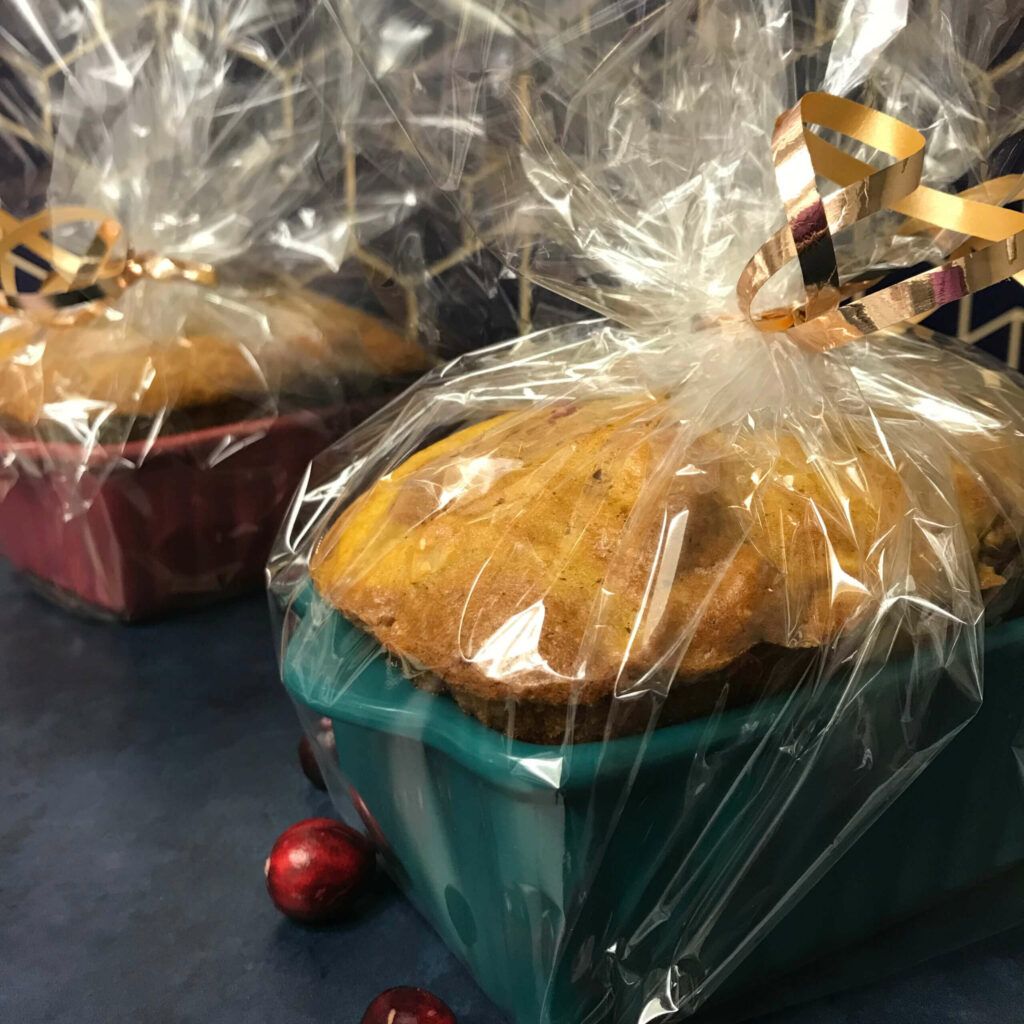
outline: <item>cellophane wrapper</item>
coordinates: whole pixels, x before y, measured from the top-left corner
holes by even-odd
[[[155,256],[214,267],[216,286],[145,278],[71,325],[47,325],[12,304],[0,321],[0,551],[50,593],[78,608],[131,619],[260,585],[275,530],[310,458],[440,360],[520,332],[526,324],[565,321],[573,304],[511,289],[514,277],[495,255],[470,242],[449,203],[439,217],[439,192],[417,158],[418,184],[401,169],[415,154],[384,105],[350,50],[338,44],[338,13],[323,0],[158,0],[25,0],[0,12],[0,230],[49,207],[94,210],[55,225],[50,240],[71,253],[85,254],[104,217],[122,227],[113,255]],[[21,247],[13,255],[43,267],[47,254]],[[32,277],[19,270],[18,285],[31,292]],[[83,298],[105,299],[94,287]]]
[[[315,461],[270,561],[272,604],[279,611],[282,671],[341,808],[353,806],[382,847],[394,874],[504,1012],[519,1024],[680,1020],[739,997],[747,985],[870,934],[974,877],[944,883],[948,836],[980,835],[985,819],[1020,830],[1018,736],[983,750],[1010,776],[1010,805],[996,807],[972,785],[984,758],[935,773],[982,718],[986,651],[999,650],[1005,675],[1020,586],[1024,491],[1024,392],[1019,378],[952,341],[894,330],[823,353],[756,330],[737,315],[735,286],[746,261],[784,221],[770,149],[774,118],[812,88],[860,99],[923,130],[928,142],[924,182],[957,190],[1006,167],[1019,125],[1018,4],[717,2],[338,4],[340,26],[432,176],[473,230],[513,269],[593,310],[595,318],[533,334],[444,365]],[[867,278],[948,253],[959,239],[903,231],[883,212],[835,239],[843,273]],[[868,855],[864,842],[888,812],[941,777],[940,792],[898,840]],[[836,876],[861,884],[785,929]],[[978,876],[997,869],[994,842],[980,852]],[[792,275],[777,287],[780,301],[797,295]]]

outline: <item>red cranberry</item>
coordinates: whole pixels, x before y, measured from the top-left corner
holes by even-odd
[[[313,818],[294,824],[278,837],[265,864],[265,872],[268,891],[276,907],[290,918],[307,923],[320,923],[335,919],[347,912],[366,889],[374,874],[376,854],[371,843],[362,834],[335,820],[324,818]]]
[[[332,719],[325,717],[319,718],[316,741],[323,749],[329,753],[333,753],[336,748],[333,725]]]
[[[348,792],[354,807],[362,822],[371,841],[380,852],[387,853],[388,845],[386,838],[377,822],[358,793],[353,787],[349,787]]]
[[[326,791],[327,787],[319,764],[314,751],[313,746],[308,737],[304,735],[299,742],[298,753],[300,764],[303,772],[311,784],[321,791]]]
[[[456,1019],[450,1008],[436,996],[424,989],[404,986],[387,990],[376,997],[364,1013],[361,1024],[456,1024]]]

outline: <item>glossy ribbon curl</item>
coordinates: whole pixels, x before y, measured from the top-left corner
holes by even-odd
[[[107,314],[114,299],[139,280],[182,280],[205,286],[214,286],[218,278],[213,267],[202,262],[135,253],[128,245],[121,256],[116,254],[125,232],[117,221],[92,208],[75,206],[51,207],[22,220],[0,210],[0,311],[20,315],[46,326],[73,326]],[[78,255],[56,244],[51,238],[54,228],[75,223],[95,224],[94,236],[84,255]],[[61,296],[73,295],[98,287],[102,296],[63,305],[55,300]],[[38,282],[38,287],[25,293],[19,289],[17,278],[18,270]]]
[[[776,120],[772,143],[776,175],[789,223],[761,247],[744,268],[736,288],[742,314],[762,332],[783,332],[809,348],[825,350],[923,316],[944,305],[1018,274],[1024,284],[1024,214],[989,203],[993,197],[1008,203],[1022,196],[1024,176],[1006,176],[954,195],[920,185],[925,145],[924,135],[899,120],[850,100],[815,91],[808,94]],[[959,244],[946,263],[864,297],[841,304],[858,285],[842,285],[833,240],[838,232],[884,208],[911,218],[901,231],[951,232]],[[751,309],[758,292],[783,266],[798,259],[805,287],[805,301],[791,309],[757,313]],[[880,169],[856,159],[809,130],[811,125],[832,130],[891,157],[894,162]],[[816,175],[841,187],[823,199],[817,190]]]
[[[991,204],[993,197],[1009,202],[1024,196],[1024,175],[1001,177],[954,196],[920,185],[925,145],[924,135],[901,121],[849,99],[813,91],[777,119],[772,144],[777,180],[786,210],[788,224],[764,244],[746,265],[736,286],[741,313],[763,333],[783,332],[810,348],[824,350],[924,316],[941,306],[1015,275],[1024,282],[1024,214]],[[71,326],[106,314],[112,301],[138,280],[182,280],[205,286],[217,284],[216,269],[202,262],[136,253],[128,246],[122,256],[114,255],[124,233],[119,222],[90,207],[58,206],[20,220],[0,210],[0,312],[17,313],[45,325]],[[909,217],[902,232],[949,232],[959,244],[946,263],[862,298],[845,301],[864,282],[841,283],[833,235],[885,208]],[[758,293],[773,276],[793,259],[799,260],[806,300],[792,309],[758,313],[751,308]],[[810,125],[832,130],[891,156],[894,162],[880,169],[855,158],[810,131]],[[83,257],[56,244],[50,236],[55,227],[79,222],[96,224],[94,237]],[[99,287],[103,296],[63,305],[54,298]],[[841,186],[824,200],[817,190],[816,175]],[[19,270],[40,283],[34,291],[22,292],[16,282]]]

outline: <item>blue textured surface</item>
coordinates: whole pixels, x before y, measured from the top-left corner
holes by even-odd
[[[329,812],[328,800],[308,785],[296,766],[296,718],[276,675],[264,601],[258,598],[157,624],[130,628],[84,622],[51,608],[0,571],[0,1020],[7,1024],[322,1024],[356,1024],[373,994],[402,982],[430,987],[450,1003],[463,1024],[498,1024],[497,1015],[437,938],[386,882],[363,915],[343,926],[321,930],[303,929],[280,918],[265,896],[261,866],[275,835],[295,819]],[[1018,929],[961,952],[947,955],[889,981],[774,1016],[771,1024],[999,1024],[1024,1020],[1024,929]],[[896,936],[873,952],[875,964],[916,959],[930,939]]]

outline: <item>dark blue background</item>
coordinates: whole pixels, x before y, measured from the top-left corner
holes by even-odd
[[[310,787],[296,765],[297,718],[276,677],[266,605],[260,597],[160,623],[129,628],[81,621],[45,604],[0,569],[0,1021],[12,1024],[357,1024],[365,1005],[381,989],[404,982],[427,986],[449,1002],[463,1024],[500,1024],[498,1015],[421,919],[383,879],[366,912],[346,925],[319,930],[301,928],[280,918],[265,895],[262,864],[274,837],[295,819],[330,812],[327,799]],[[1007,1024],[1024,1019],[1024,927],[881,984],[774,1016],[773,1024]],[[867,973],[909,962],[960,931],[960,922],[944,912],[941,919],[868,951]],[[984,907],[962,912],[973,928],[988,926]],[[777,990],[746,1006],[752,1012],[780,997]],[[827,986],[833,980],[826,972],[815,983]]]

